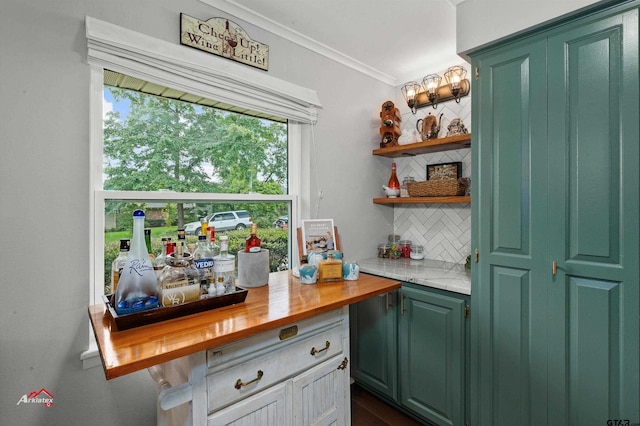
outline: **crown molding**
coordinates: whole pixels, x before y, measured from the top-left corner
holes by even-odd
[[[310,50],[367,75],[380,81],[395,87],[398,83],[398,79],[365,64],[332,48],[313,39],[292,29],[274,21],[239,4],[232,0],[200,0],[201,2],[263,29]]]

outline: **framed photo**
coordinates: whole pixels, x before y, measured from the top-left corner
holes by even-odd
[[[448,162],[450,163],[428,164],[426,167],[426,180],[437,180],[456,179],[461,177],[462,173],[462,162]]]
[[[303,255],[307,255],[312,252],[324,252],[335,249],[334,223],[332,219],[320,219],[316,220],[302,220]]]

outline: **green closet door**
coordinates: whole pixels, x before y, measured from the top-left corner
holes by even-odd
[[[637,9],[625,13],[566,27],[549,37],[549,233],[550,251],[546,270],[549,275],[549,404],[550,424],[575,425],[606,425],[608,419],[628,419],[631,423],[640,422],[639,331],[639,175],[638,14]],[[557,275],[551,275],[554,260],[557,264]]]
[[[542,272],[546,250],[546,189],[547,185],[546,128],[547,89],[546,84],[546,40],[539,39],[502,48],[477,57],[473,65],[479,68],[479,79],[473,86],[474,127],[473,132],[473,204],[472,247],[479,249],[479,262],[472,265],[472,348],[471,359],[472,381],[471,393],[472,425],[541,425],[547,423],[546,390],[546,279]]]

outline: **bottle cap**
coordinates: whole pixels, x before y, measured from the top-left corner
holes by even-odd
[[[135,210],[133,213],[133,217],[136,218],[136,217],[140,217],[144,218],[145,216],[145,214],[143,210]]]

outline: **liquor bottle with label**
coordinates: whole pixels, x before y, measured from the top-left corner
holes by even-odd
[[[220,254],[214,257],[214,277],[216,288],[216,294],[218,295],[235,292],[235,256],[228,254],[228,236],[224,235],[220,237]]]
[[[118,257],[116,257],[112,263],[111,268],[111,280],[110,284],[111,288],[111,294],[115,294],[119,280],[120,274],[126,262],[127,257],[130,247],[130,239],[126,238],[127,239],[120,239],[120,251]]]
[[[146,247],[144,233],[145,212],[141,210],[134,210],[133,215],[133,236],[130,249],[128,253],[126,262],[121,272],[115,295],[115,309],[118,314],[127,314],[158,307],[157,280],[152,261]]]
[[[202,294],[207,294],[209,283],[212,279],[213,275],[213,256],[208,247],[207,238],[205,234],[198,236],[198,243],[196,249],[193,254],[194,264],[199,273],[201,289]]]
[[[252,223],[250,230],[250,237],[246,238],[245,245],[245,252],[257,252],[261,251],[261,239],[257,235],[257,223]]]

